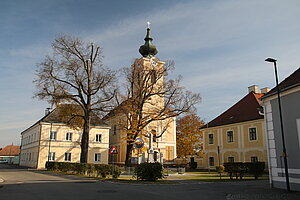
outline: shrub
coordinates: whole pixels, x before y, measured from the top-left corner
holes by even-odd
[[[105,178],[110,174],[111,170],[109,166],[110,165],[98,164],[96,165],[95,166],[96,171],[97,175],[98,176],[102,176],[100,177]]]
[[[121,170],[118,166],[114,165],[115,166],[111,166],[111,170],[112,178],[118,178],[120,176],[121,172]]]
[[[159,163],[143,163],[141,164],[136,166],[135,170],[135,174],[138,180],[155,181],[156,181],[159,179],[163,178],[163,168],[161,164]]]
[[[72,174],[81,174],[91,176],[102,176],[100,177],[105,178],[109,175],[113,175],[113,178],[117,178],[120,176],[121,172],[120,168],[117,166],[112,167],[111,165],[99,164],[79,163],[59,162],[46,162],[46,166],[47,170],[55,171],[59,171]],[[114,172],[114,173],[111,172],[114,168]]]
[[[73,168],[73,173],[76,174],[85,174],[86,170],[86,164],[84,163],[74,163]]]
[[[216,170],[219,174],[220,173],[224,172],[225,167],[222,165],[218,165],[220,166],[216,166]]]
[[[249,163],[236,162],[232,163],[224,163],[225,171],[226,173],[227,171],[230,177],[231,180],[233,176],[235,174],[237,179],[239,175],[240,179],[242,179],[243,175],[249,171]]]
[[[259,179],[257,178],[262,175],[264,171],[265,167],[265,163],[263,162],[254,162],[256,163],[251,163],[249,169],[249,173],[255,177],[255,179]]]
[[[197,162],[190,162],[189,164],[191,169],[196,169],[197,167]]]
[[[231,179],[234,174],[235,174],[237,178],[239,175],[241,180],[243,176],[245,173],[253,175],[256,178],[254,179],[258,179],[258,176],[261,176],[263,173],[265,167],[265,163],[263,162],[254,162],[256,163],[248,162],[243,162],[245,163],[239,162],[236,162],[232,163],[224,163],[225,171],[228,172],[229,175]]]

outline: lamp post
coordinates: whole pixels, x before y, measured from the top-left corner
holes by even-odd
[[[289,177],[288,168],[287,156],[285,142],[284,132],[282,116],[281,102],[280,95],[280,91],[278,82],[278,78],[276,62],[278,60],[276,60],[272,58],[268,58],[264,61],[269,62],[270,62],[274,64],[275,75],[276,81],[277,92],[278,100],[279,113],[280,119],[281,132],[282,140],[282,144],[283,150],[282,155],[284,159],[285,170],[286,184],[287,191],[290,191]]]

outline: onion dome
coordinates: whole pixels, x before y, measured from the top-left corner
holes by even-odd
[[[150,58],[156,55],[158,52],[155,45],[152,42],[153,39],[151,38],[150,33],[150,22],[147,22],[148,25],[147,32],[146,36],[144,40],[145,40],[145,44],[141,46],[140,46],[139,50],[140,54],[144,57]]]

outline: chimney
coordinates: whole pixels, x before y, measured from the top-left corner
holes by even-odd
[[[264,94],[268,93],[270,90],[270,88],[266,87],[261,89],[261,93]]]
[[[45,112],[45,116],[49,114],[50,113],[50,109],[52,108],[46,108]]]
[[[253,86],[249,86],[248,89],[249,94],[251,92],[258,93],[259,92],[258,89],[259,91],[258,85],[251,85]]]

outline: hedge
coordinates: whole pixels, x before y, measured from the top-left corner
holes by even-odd
[[[138,165],[137,165],[134,172],[138,180],[152,181],[156,181],[163,178],[163,168],[162,164],[158,163],[142,163]]]
[[[79,163],[61,162],[46,162],[46,166],[47,170],[65,172],[65,173],[74,174],[79,174],[91,176],[106,178],[109,175],[113,175],[113,178],[117,178],[120,176],[121,172],[120,168],[117,166],[108,165],[102,164]]]
[[[225,168],[225,172],[229,173],[230,178],[232,179],[233,175],[236,175],[236,178],[240,177],[241,180],[245,173],[246,174],[250,174],[254,176],[256,180],[257,178],[263,174],[265,167],[265,163],[263,162],[234,162],[232,163],[225,163],[223,164]]]

